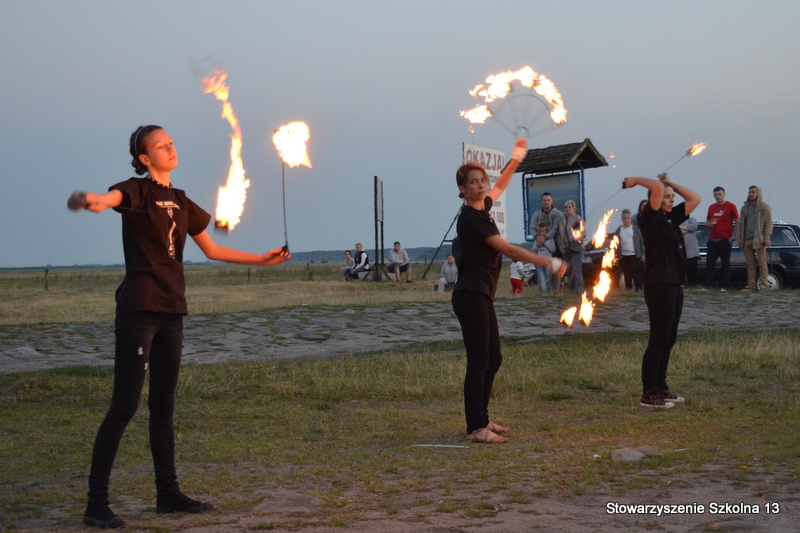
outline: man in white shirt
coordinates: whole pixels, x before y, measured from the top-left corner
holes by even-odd
[[[407,283],[411,283],[413,282],[411,278],[412,269],[407,252],[401,248],[400,242],[396,241],[394,244],[393,250],[389,252],[388,257],[389,261],[388,270],[391,273],[395,274],[397,283],[401,281],[400,276],[401,273],[405,273]]]

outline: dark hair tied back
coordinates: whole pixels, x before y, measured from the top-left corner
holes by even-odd
[[[140,160],[139,156],[145,152],[146,143],[150,133],[156,130],[164,129],[162,127],[155,125],[149,125],[145,126],[140,126],[131,134],[129,142],[129,148],[132,159],[131,163],[137,175],[143,175],[147,172],[147,168]]]

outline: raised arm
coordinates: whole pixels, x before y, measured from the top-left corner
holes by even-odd
[[[523,138],[517,139],[512,153],[512,157],[508,162],[495,184],[487,196],[492,198],[493,204],[503,194],[510,182],[515,172],[527,153],[527,140]]]
[[[192,237],[198,246],[209,259],[233,263],[262,266],[267,266],[279,264],[290,259],[291,255],[287,248],[277,248],[263,254],[257,254],[241,251],[216,244],[205,229],[203,232]]]
[[[649,178],[639,177],[625,177],[622,182],[622,188],[624,189],[631,188],[638,185],[644,187],[650,191],[648,202],[650,206],[654,211],[658,211],[660,209],[663,197],[664,185],[661,181]]]
[[[660,174],[658,177],[663,184],[672,187],[675,193],[679,194],[685,200],[685,212],[687,216],[698,206],[702,199],[699,194],[684,186],[672,182],[666,174]]]

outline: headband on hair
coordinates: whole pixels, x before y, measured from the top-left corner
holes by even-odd
[[[137,131],[135,136],[133,148],[134,148],[135,157],[139,158],[137,157],[141,154],[139,154],[138,145],[138,140],[141,133],[146,127],[147,126],[140,126]]]

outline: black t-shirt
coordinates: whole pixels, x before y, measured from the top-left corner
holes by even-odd
[[[487,196],[485,200],[485,210],[476,210],[468,205],[464,205],[458,219],[457,226],[458,241],[460,249],[458,263],[458,279],[453,291],[468,290],[483,293],[494,299],[502,265],[502,255],[486,243],[486,239],[494,235],[499,235],[499,231],[489,212],[493,203],[491,198]]]
[[[673,207],[669,213],[661,213],[652,209],[648,203],[638,218],[638,225],[643,237],[646,259],[645,283],[651,282],[670,283],[681,285],[686,285],[686,266],[687,262],[683,234],[679,226],[688,218],[685,209],[685,201]]]
[[[187,311],[183,265],[183,252],[187,234],[193,236],[203,232],[212,217],[188,198],[183,190],[165,187],[147,178],[132,178],[112,186],[108,190],[119,190],[123,196],[120,206],[114,209],[122,214],[122,232],[126,271],[125,278],[116,292],[117,312],[123,314],[139,312],[159,312],[186,315]]]

